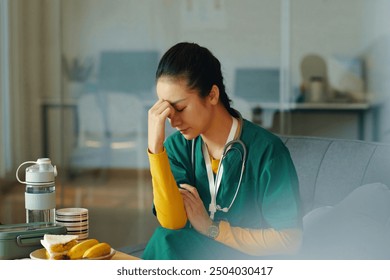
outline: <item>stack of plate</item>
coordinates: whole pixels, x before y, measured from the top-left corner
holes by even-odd
[[[67,233],[73,235],[78,235],[78,239],[81,240],[88,238],[89,231],[88,218],[88,209],[82,208],[64,208],[56,210],[56,222],[61,225],[65,226],[67,229]]]

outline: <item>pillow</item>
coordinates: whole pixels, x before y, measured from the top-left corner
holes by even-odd
[[[303,221],[304,235],[302,249],[302,257],[308,259],[390,259],[390,191],[388,187],[381,183],[374,183],[361,186],[352,191],[346,198],[334,206],[327,206],[315,209],[304,216]]]

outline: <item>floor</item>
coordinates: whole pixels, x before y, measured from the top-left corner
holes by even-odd
[[[112,247],[117,248],[128,246],[133,246],[138,244],[147,242],[158,224],[151,210],[152,204],[152,190],[150,174],[148,170],[117,170],[113,171],[101,170],[95,170],[79,174],[71,179],[61,179],[56,181],[57,209],[71,207],[83,207],[89,209],[89,236],[109,243]],[[3,224],[25,223],[24,192],[24,188],[22,184],[18,184],[0,195],[0,222]]]

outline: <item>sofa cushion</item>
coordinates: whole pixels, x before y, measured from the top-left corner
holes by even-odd
[[[373,183],[358,187],[339,203],[334,206],[326,206],[314,209],[303,217],[304,235],[301,257],[307,259],[389,259],[390,255],[390,191],[388,187],[381,183]]]
[[[324,156],[316,179],[315,190],[315,194],[313,204],[314,208],[330,205],[335,205],[345,198],[355,189],[361,185],[369,162],[376,148],[375,144],[358,141],[339,141],[333,140]],[[368,183],[380,182],[384,182],[382,181],[372,181]]]

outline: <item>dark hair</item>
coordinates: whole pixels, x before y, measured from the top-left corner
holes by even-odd
[[[190,89],[198,89],[202,98],[208,96],[213,85],[216,85],[219,89],[221,102],[231,115],[238,118],[237,112],[230,106],[231,101],[226,92],[221,69],[221,65],[218,59],[206,48],[202,47],[195,43],[182,42],[173,46],[164,54],[159,63],[156,73],[156,80],[163,76],[167,76],[179,78],[183,78],[187,80],[187,84]]]

